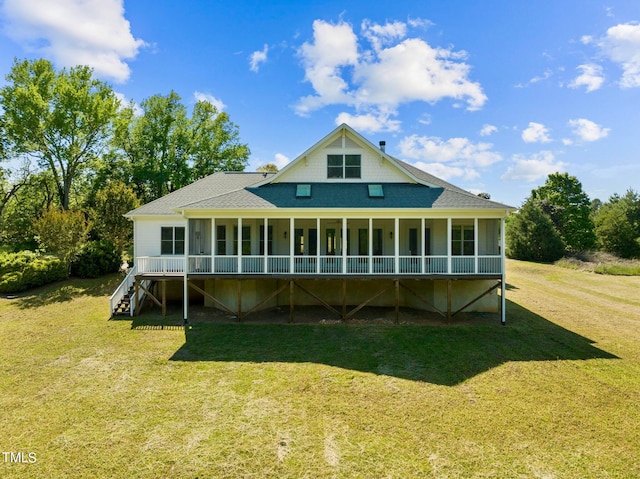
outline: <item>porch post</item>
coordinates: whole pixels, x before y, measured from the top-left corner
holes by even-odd
[[[474,219],[474,274],[478,274],[479,270],[478,269],[478,254],[479,250],[478,239],[479,235],[478,234],[478,219],[476,216]]]
[[[320,226],[321,222],[319,217],[317,217],[316,220],[316,274],[320,274],[320,257],[321,245],[320,241],[321,239],[321,235]]]
[[[370,275],[373,271],[373,255],[372,251],[373,247],[373,218],[371,217],[369,218],[368,237],[368,272]]]
[[[242,218],[238,217],[237,221],[237,225],[238,237],[236,238],[237,244],[237,269],[238,273],[242,273]]]
[[[421,216],[421,224],[419,237],[421,242],[419,248],[421,252],[420,259],[420,273],[424,275],[425,259],[425,218]]]
[[[264,217],[263,236],[263,252],[264,256],[263,261],[263,273],[267,274],[268,270],[268,251],[269,239],[268,218]]]
[[[211,272],[215,274],[215,269],[216,243],[216,218],[212,216],[211,237],[211,242],[212,240],[211,249]]]
[[[447,221],[447,271],[450,275],[452,272],[452,253],[451,236],[452,222],[452,218],[448,216]]]
[[[501,220],[501,228],[500,233],[501,237],[500,241],[501,259],[501,324],[504,325],[506,324],[506,287],[505,280],[506,276],[505,271],[506,267],[505,256],[505,219],[504,216]]]
[[[342,274],[346,274],[347,270],[347,234],[348,236],[347,227],[347,218],[343,216],[342,221],[342,236],[341,240],[342,246]]]
[[[186,325],[188,321],[188,305],[189,301],[188,294],[188,276],[189,256],[190,234],[189,221],[188,218],[186,222],[185,233],[185,242],[184,261],[183,284],[183,321]]]
[[[295,221],[293,217],[290,217],[289,234],[289,273],[294,274],[294,235]]]
[[[394,219],[394,273],[397,274],[401,271],[399,266],[400,262],[399,253],[399,218],[396,216]]]

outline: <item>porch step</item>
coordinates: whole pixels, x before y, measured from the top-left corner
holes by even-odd
[[[112,312],[112,316],[130,316],[131,306],[131,299],[133,295],[134,291],[134,286],[131,286],[127,293],[122,297]]]

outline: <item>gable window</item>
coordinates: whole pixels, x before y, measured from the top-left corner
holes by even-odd
[[[361,178],[361,155],[357,154],[338,155],[334,154],[327,155],[327,178]]]
[[[452,243],[452,255],[461,256],[470,256],[474,255],[474,232],[473,225],[452,225],[452,235],[451,239]]]
[[[161,227],[161,255],[183,255],[185,250],[185,227]]]

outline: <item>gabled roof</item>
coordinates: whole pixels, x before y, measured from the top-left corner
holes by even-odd
[[[379,208],[383,209],[416,208],[451,209],[488,209],[511,210],[515,208],[500,203],[485,199],[427,173],[380,150],[344,123],[303,153],[277,173],[245,172],[221,172],[210,175],[187,186],[129,212],[125,216],[132,218],[142,216],[181,216],[184,211],[293,208]],[[296,190],[297,182],[276,181],[286,178],[286,171],[315,150],[335,139],[337,135],[346,133],[352,135],[367,148],[372,148],[386,161],[402,172],[410,181],[403,183],[382,183],[384,196],[376,198],[369,197],[367,182],[330,182],[314,183],[312,178],[305,182],[311,185],[311,197],[297,197]]]

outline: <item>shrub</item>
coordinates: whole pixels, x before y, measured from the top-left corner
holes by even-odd
[[[71,269],[72,275],[84,278],[95,278],[110,273],[117,272],[121,265],[121,254],[117,247],[111,242],[107,240],[99,240],[97,241],[91,241],[85,244],[72,264]]]
[[[50,256],[42,256],[30,251],[23,251],[16,253],[5,253],[0,255],[0,293],[13,293],[22,291],[66,278],[66,267],[64,263],[56,257]]]

